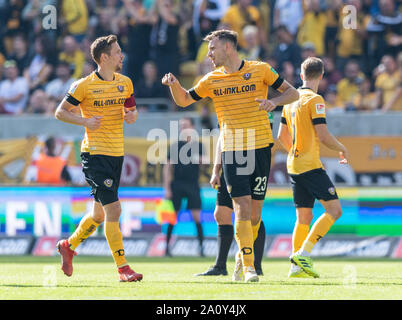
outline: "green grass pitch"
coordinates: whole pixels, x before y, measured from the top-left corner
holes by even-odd
[[[258,283],[237,283],[230,281],[234,265],[233,258],[228,261],[228,276],[208,277],[193,277],[194,273],[205,271],[213,262],[213,258],[128,258],[129,263],[136,271],[144,274],[143,282],[136,283],[120,283],[117,279],[117,274],[112,258],[106,258],[77,256],[74,261],[74,273],[72,277],[66,277],[60,269],[60,257],[20,257],[2,256],[0,260],[0,300],[56,299],[69,300],[75,299],[98,300],[106,299],[159,300],[258,300],[296,300],[305,299],[314,300],[323,299],[327,300],[382,299],[402,299],[402,260],[366,260],[334,259],[315,259],[315,267],[321,274],[320,279],[288,279],[289,262],[284,260],[266,259],[263,262],[264,275]]]

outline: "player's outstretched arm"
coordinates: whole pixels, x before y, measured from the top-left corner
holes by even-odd
[[[292,146],[292,142],[291,138],[287,125],[280,123],[278,131],[278,139],[287,152],[288,152],[291,150]]]
[[[329,132],[326,124],[318,124],[314,126],[321,144],[322,143],[328,148],[339,152],[339,155],[341,159],[339,163],[344,164],[348,163],[349,155],[347,150],[345,146],[341,143]]]
[[[186,107],[191,104],[195,102],[195,101],[191,96],[187,90],[182,87],[177,79],[172,73],[169,73],[164,75],[162,79],[162,84],[168,86],[169,86],[170,91],[173,98],[176,104],[181,107]]]
[[[91,118],[85,118],[81,116],[79,112],[77,112],[78,108],[72,104],[63,99],[57,108],[55,112],[55,116],[58,120],[72,124],[83,126],[88,128],[92,130],[97,130],[100,126],[102,117],[98,116],[95,116]]]

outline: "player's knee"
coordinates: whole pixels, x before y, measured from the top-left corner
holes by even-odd
[[[241,219],[242,220],[246,220],[251,219],[251,198],[245,197],[240,197],[232,200],[234,200],[234,205],[235,211],[237,218]]]
[[[334,212],[333,217],[335,220],[339,219],[342,215],[343,211],[342,213],[342,209],[340,206],[338,209],[337,207],[335,211]]]
[[[231,216],[232,212],[231,209],[227,208],[228,209],[221,207],[223,206],[217,206],[217,207],[214,212],[214,217],[218,225],[223,225],[230,224],[232,223]]]
[[[221,224],[222,220],[222,215],[219,210],[215,210],[214,213],[214,217],[218,225]]]
[[[119,221],[120,216],[122,211],[121,206],[119,201],[115,201],[115,202],[105,205],[104,208],[106,213],[106,217],[107,221]]]
[[[339,219],[342,215],[343,211],[342,213],[342,208],[339,206],[338,206],[334,208],[329,212],[326,212],[335,220]]]
[[[93,215],[92,218],[96,223],[100,224],[104,222],[104,215]]]

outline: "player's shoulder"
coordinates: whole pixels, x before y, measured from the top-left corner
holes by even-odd
[[[81,89],[85,89],[89,84],[89,83],[93,81],[93,79],[94,73],[92,73],[87,76],[76,80],[71,84],[70,89],[70,93],[74,93],[78,87]]]
[[[209,72],[203,76],[201,78],[199,81],[200,82],[210,81],[215,80],[219,78],[220,78],[225,75],[225,73],[223,69],[223,67],[219,67],[221,68],[217,68]]]
[[[266,68],[270,68],[271,67],[269,63],[263,61],[255,60],[245,60],[246,67]]]
[[[93,81],[93,73],[92,73],[87,76],[79,79],[75,81],[74,81],[72,85],[77,85],[75,86],[81,85],[85,85],[92,81]]]
[[[123,74],[119,73],[115,73],[115,79],[118,81],[124,81],[130,83],[132,82],[130,78],[127,76]]]
[[[324,102],[324,101],[323,97],[319,94],[310,89],[299,88],[300,99],[305,103],[313,103]]]
[[[263,73],[268,72],[270,72],[275,75],[279,74],[277,72],[268,62],[255,60],[248,60],[250,61],[245,61],[246,63],[246,68],[250,70],[251,72],[254,71]]]
[[[310,91],[310,93],[306,93],[300,98],[305,100],[300,104],[312,112],[318,115],[325,115],[325,102],[322,96],[319,94],[310,90],[304,90],[306,91]],[[310,113],[305,113],[308,114]]]

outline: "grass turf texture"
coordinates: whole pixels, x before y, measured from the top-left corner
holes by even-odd
[[[402,261],[382,260],[315,259],[315,266],[322,276],[318,279],[287,279],[290,263],[285,260],[267,259],[263,261],[264,274],[259,283],[238,283],[230,281],[234,265],[233,258],[228,261],[228,276],[194,277],[194,273],[203,272],[213,263],[213,259],[189,258],[128,258],[129,263],[136,271],[144,274],[143,282],[136,283],[120,283],[111,257],[107,258],[76,256],[74,260],[74,273],[72,277],[66,277],[60,269],[60,257],[34,257],[28,256],[20,257],[2,256],[0,260],[0,300],[39,299],[77,299],[98,300],[102,299],[167,300],[267,300],[278,299],[282,300],[353,299],[402,299]]]

